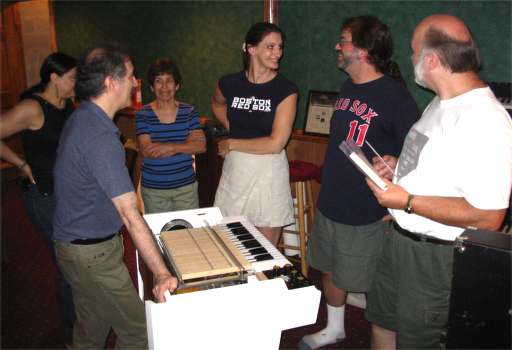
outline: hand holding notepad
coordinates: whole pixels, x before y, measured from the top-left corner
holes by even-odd
[[[343,141],[339,146],[340,149],[353,163],[362,173],[373,181],[379,188],[386,191],[388,187],[381,177],[377,173],[366,157],[362,151],[351,139],[347,141]]]

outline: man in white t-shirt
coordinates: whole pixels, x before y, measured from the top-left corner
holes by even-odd
[[[367,179],[368,184],[381,205],[389,208],[395,220],[393,232],[387,237],[377,276],[368,297],[367,318],[372,324],[372,348],[439,348],[442,334],[447,326],[453,262],[453,241],[467,228],[498,230],[508,207],[512,183],[512,123],[507,113],[484,82],[479,78],[480,56],[477,46],[468,27],[458,18],[448,15],[433,15],[424,19],[415,29],[411,43],[416,83],[433,91],[437,95],[427,107],[421,118],[411,129],[406,139],[393,176],[393,183],[387,181],[389,188],[384,192]],[[383,176],[387,175],[380,161],[374,164]]]

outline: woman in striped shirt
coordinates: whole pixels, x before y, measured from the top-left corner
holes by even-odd
[[[151,90],[157,98],[136,113],[136,131],[140,150],[144,158],[142,166],[142,197],[146,213],[154,213],[198,208],[199,204],[196,178],[193,166],[193,155],[204,152],[206,148],[206,142],[204,134],[200,127],[198,114],[193,106],[176,100],[175,96],[180,87],[181,81],[181,76],[177,66],[169,59],[158,59],[149,67],[148,78]]]

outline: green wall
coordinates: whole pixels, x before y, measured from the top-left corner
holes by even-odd
[[[145,80],[147,68],[152,61],[159,57],[170,56],[176,60],[182,72],[183,82],[178,98],[195,105],[201,114],[211,116],[209,100],[219,76],[241,69],[241,46],[245,33],[251,24],[263,20],[263,0],[245,1],[55,1],[55,18],[59,50],[78,56],[85,48],[102,42],[117,41],[131,48],[138,75]],[[309,90],[337,91],[347,76],[336,68],[336,60],[334,46],[339,36],[340,25],[346,17],[368,14],[375,15],[390,26],[395,44],[395,59],[399,64],[410,90],[422,109],[434,95],[413,83],[413,72],[410,60],[410,37],[415,26],[424,17],[431,14],[441,12],[457,15],[467,22],[481,47],[484,64],[481,74],[486,81],[512,81],[511,55],[511,1],[296,1],[278,0],[279,23],[287,35],[285,55],[281,63],[281,72],[299,86],[301,95],[295,127],[302,129]],[[144,83],[143,100],[148,103],[153,97]]]
[[[414,27],[426,16],[436,13],[446,13],[455,15],[461,18],[468,24],[481,48],[484,65],[480,75],[487,81],[512,81],[511,54],[511,1],[293,1],[279,0],[279,23],[287,36],[285,55],[281,63],[281,72],[299,86],[301,94],[295,128],[303,128],[309,90],[337,91],[348,75],[336,69],[336,58],[334,46],[339,38],[340,27],[344,19],[348,17],[368,14],[376,16],[390,27],[394,41],[394,58],[400,67],[409,89],[422,110],[433,96],[431,92],[421,88],[414,83],[413,69],[410,59],[411,54],[410,41]]]
[[[86,48],[104,42],[114,41],[127,46],[132,52],[137,75],[145,81],[148,67],[156,58],[170,56],[178,63],[182,77],[182,88],[178,95],[178,99],[195,105],[201,115],[211,115],[209,104],[210,97],[218,80],[222,75],[240,70],[242,66],[241,46],[247,29],[254,23],[263,20],[263,1],[55,1],[55,19],[59,50],[77,56]],[[147,85],[143,83],[143,102],[148,102],[153,99]]]

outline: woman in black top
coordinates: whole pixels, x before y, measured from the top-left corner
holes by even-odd
[[[215,116],[230,133],[228,138],[219,142],[219,154],[225,158],[220,182],[216,193],[215,204],[227,216],[245,215],[274,245],[278,243],[282,227],[294,222],[293,207],[290,188],[288,163],[284,149],[291,133],[295,116],[298,91],[296,85],[278,72],[279,64],[283,51],[284,33],[274,24],[262,22],[253,25],[247,33],[243,44],[244,70],[221,78],[211,100],[212,110]]]
[[[0,157],[18,167],[22,173],[23,181],[23,199],[25,207],[32,221],[37,227],[42,237],[49,248],[55,262],[52,235],[52,223],[55,206],[55,199],[53,195],[53,171],[60,134],[67,119],[74,109],[70,98],[74,96],[74,89],[76,70],[76,61],[73,57],[60,53],[52,53],[44,60],[40,72],[41,82],[24,92],[21,96],[21,101],[0,118],[0,140],[21,132],[25,160],[12,151],[4,141],[0,141]],[[57,295],[63,334],[65,341],[71,343],[72,339],[72,328],[75,317],[71,289],[59,270],[56,271]]]

